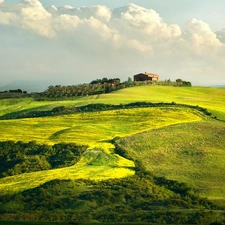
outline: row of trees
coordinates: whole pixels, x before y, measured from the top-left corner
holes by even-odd
[[[192,85],[193,84],[189,81],[185,81],[179,78],[177,79],[175,80],[177,81],[172,81],[169,79],[164,81],[160,81],[155,84],[157,85],[169,86],[182,87],[191,87]]]
[[[3,119],[15,119],[28,118],[41,117],[52,116],[70,114],[78,113],[83,112],[96,112],[110,110],[127,109],[136,108],[163,107],[167,107],[171,106],[176,107],[182,107],[189,108],[197,110],[207,116],[211,116],[215,119],[218,119],[210,113],[206,108],[201,108],[203,107],[189,105],[181,104],[176,104],[176,102],[166,103],[162,102],[158,103],[146,102],[132,102],[134,103],[116,105],[99,103],[97,104],[90,104],[82,106],[73,107],[67,108],[64,106],[58,106],[52,109],[53,110],[41,111],[22,111],[15,114],[16,113],[11,113],[0,116],[0,120]]]
[[[67,86],[55,85],[57,86],[49,86],[47,90],[41,94],[38,98],[38,100],[53,99],[57,99],[74,98],[82,96],[95,95],[107,93],[117,90],[129,87],[145,85],[150,85],[155,84],[153,85],[186,86],[191,86],[191,82],[183,81],[179,79],[175,82],[168,80],[157,82],[152,83],[152,81],[134,81],[129,77],[127,81],[121,83],[119,78],[107,79],[109,78],[98,79],[94,80],[88,84],[71,85]]]
[[[39,100],[43,100],[46,98],[54,99],[57,98],[65,99],[63,98],[73,98],[82,96],[95,95],[107,93],[109,93],[116,90],[136,85],[137,85],[137,83],[127,82],[120,83],[120,79],[118,78],[110,79],[104,78],[102,79],[97,79],[88,84],[83,84],[73,85],[63,86],[59,85],[53,86],[49,86],[47,90],[45,92],[41,93]]]
[[[25,93],[26,95],[27,91],[23,91],[20,89],[12,89],[14,90],[10,90],[6,91],[8,90],[4,91],[0,91],[0,93]]]

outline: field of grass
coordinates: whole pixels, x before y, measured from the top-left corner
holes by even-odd
[[[204,197],[214,200],[225,202],[225,166],[224,162],[225,154],[225,122],[207,121],[199,121],[199,122],[174,125],[158,129],[155,129],[118,140],[118,143],[127,149],[130,155],[135,159],[141,160],[148,170],[159,176],[164,176],[169,179],[187,183],[188,184],[196,189],[196,193]]]
[[[225,120],[225,88],[198,87],[176,87],[154,86],[140,86],[138,87],[129,88],[120,90],[109,95],[102,95],[101,99],[109,102],[116,103],[119,99],[123,99],[123,103],[138,101],[161,102],[174,102],[178,103],[191,105],[198,106],[206,108],[215,115],[224,120]]]
[[[199,87],[180,87],[158,86],[140,86],[136,87],[128,88],[107,94],[97,95],[78,98],[73,100],[57,101],[44,101],[38,102],[31,98],[17,99],[8,99],[0,100],[0,116],[9,113],[21,111],[49,110],[57,106],[64,106],[68,107],[85,105],[93,103],[118,104],[125,104],[133,102],[141,101],[158,102],[173,102],[203,107],[207,109],[219,118],[225,120],[225,88]]]
[[[128,167],[134,167],[134,163],[118,155],[113,153],[114,146],[111,142],[114,137],[124,137],[148,130],[160,128],[171,125],[189,122],[201,121],[203,116],[190,109],[176,108],[137,108],[135,109],[113,110],[108,111],[85,113],[52,117],[36,118],[13,120],[4,120],[0,121],[0,126],[1,132],[0,141],[10,140],[27,142],[35,140],[38,143],[43,143],[52,144],[62,142],[73,143],[89,145],[89,151],[84,155],[79,163],[71,167],[46,171],[28,173],[0,179],[0,193],[15,192],[34,187],[52,179],[61,179],[66,177],[72,179],[82,178],[100,180],[112,178],[118,178],[133,175],[134,171]]]

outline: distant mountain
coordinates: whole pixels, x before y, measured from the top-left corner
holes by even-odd
[[[52,85],[51,81],[46,81],[40,80],[42,81],[36,81],[20,80],[16,80],[4,86],[0,87],[0,91],[11,90],[16,89],[20,89],[24,91],[31,92],[41,92],[46,90],[48,86]]]
[[[225,88],[225,85],[214,85],[211,87],[224,88]]]
[[[225,88],[225,84],[223,85],[214,85],[213,87]]]

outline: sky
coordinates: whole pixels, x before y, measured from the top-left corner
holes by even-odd
[[[175,80],[179,78],[187,81],[191,81],[193,85],[225,85],[225,0],[133,0],[132,2],[124,0],[39,0],[0,0],[0,87],[14,81],[44,82],[53,84],[70,85],[81,83],[88,83],[95,79],[106,77],[111,78],[119,78],[124,81],[136,74],[142,72],[149,72],[158,74],[161,81],[166,79]]]

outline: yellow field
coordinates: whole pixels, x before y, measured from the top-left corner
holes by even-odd
[[[112,110],[111,111],[93,112],[83,113],[52,117],[47,117],[26,119],[8,120],[4,120],[0,121],[0,126],[1,132],[0,141],[10,140],[27,142],[35,140],[38,143],[43,143],[52,144],[62,142],[82,144],[86,144],[91,146],[100,145],[102,146],[108,143],[107,141],[112,140],[116,135],[121,137],[141,132],[146,130],[158,128],[174,124],[197,121],[201,120],[201,116],[195,114],[190,110],[167,108],[138,108],[136,109]]]
[[[43,143],[52,144],[61,142],[83,144],[90,146],[88,152],[82,156],[81,162],[73,166],[65,168],[30,173],[13,176],[0,179],[0,192],[14,192],[34,187],[53,179],[76,179],[80,178],[100,180],[112,178],[118,178],[133,175],[135,171],[126,167],[134,167],[134,163],[113,153],[114,145],[110,142],[115,136],[123,137],[128,136],[145,131],[164,127],[175,124],[194,122],[201,121],[203,116],[199,113],[190,109],[180,108],[138,108],[136,109],[128,109],[76,114],[52,117],[11,120],[4,120],[0,121],[0,128],[1,132],[0,141],[10,140],[27,142],[35,140],[38,143]],[[97,158],[100,154],[104,160]]]

